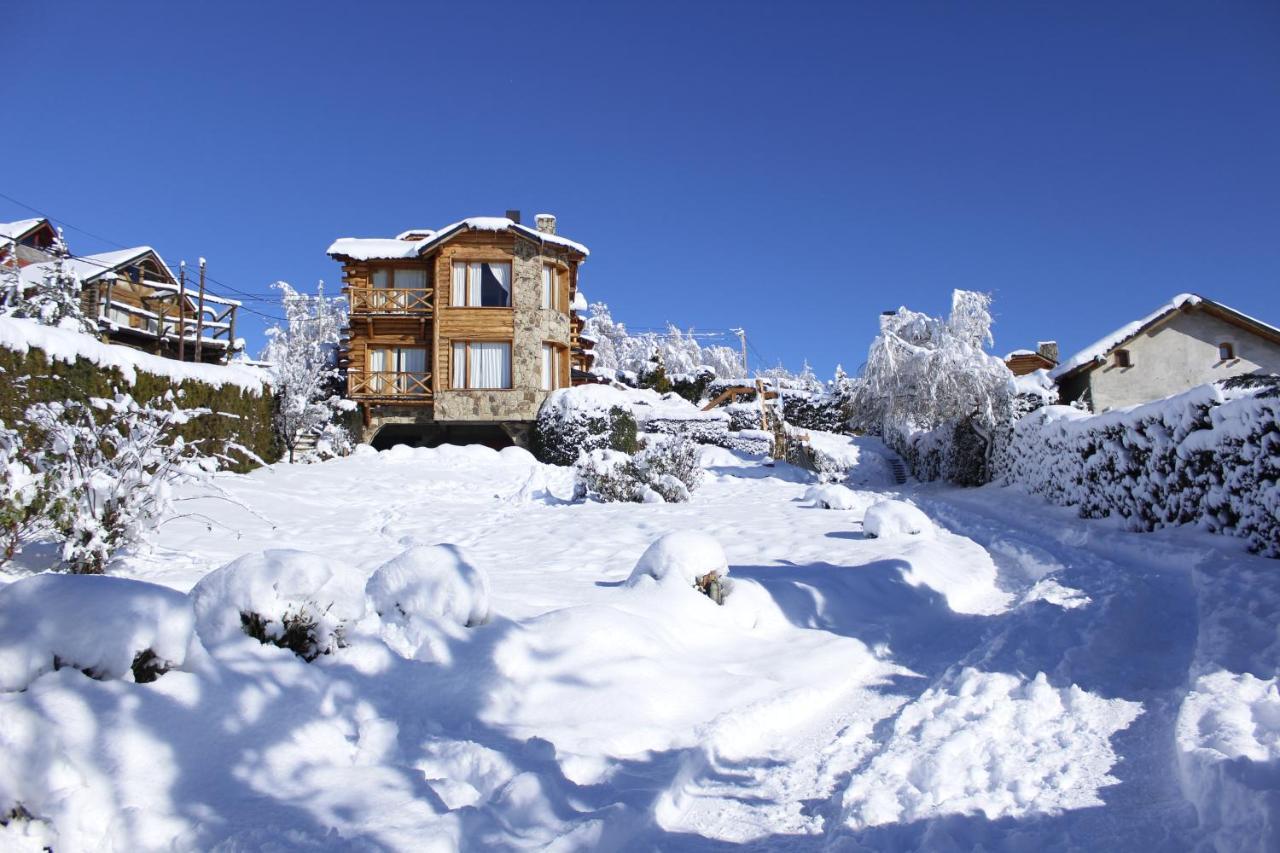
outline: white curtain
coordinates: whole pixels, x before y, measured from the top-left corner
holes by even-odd
[[[554,279],[552,267],[544,265],[542,269],[542,301],[541,308],[548,309],[552,307],[552,296]]]
[[[550,345],[544,344],[542,347],[542,384],[541,386],[543,390],[552,390],[554,387],[554,350]]]
[[[373,287],[379,289],[385,289],[391,286],[387,269],[376,269],[372,271]]]
[[[451,305],[455,307],[461,307],[467,305],[465,288],[467,265],[461,262],[453,262],[452,267],[451,290]]]
[[[510,387],[510,345],[506,343],[471,343],[470,348],[471,366],[469,388],[502,389]]]
[[[421,386],[421,381],[426,370],[426,350],[417,348],[404,348],[397,350],[397,372],[403,374],[410,374],[397,377],[399,384],[399,390],[403,393],[412,393],[419,390]]]
[[[510,264],[489,264],[489,269],[497,280],[502,288],[506,293],[506,305],[511,305]]]
[[[395,272],[395,285],[398,288],[409,289],[425,289],[426,285],[426,269],[397,269]]]
[[[453,343],[452,348],[451,388],[462,389],[467,387],[466,376],[466,351],[467,345],[463,343]]]
[[[367,353],[368,357],[368,372],[370,376],[370,390],[375,393],[380,393],[384,390],[385,382],[385,377],[381,375],[387,368],[387,351],[382,349],[368,349]]]

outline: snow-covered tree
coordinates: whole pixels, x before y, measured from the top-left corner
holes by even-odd
[[[881,316],[881,330],[871,345],[863,375],[853,383],[849,404],[854,425],[875,432],[897,429],[906,431],[929,430],[951,419],[970,418],[979,430],[1009,419],[1012,395],[1010,375],[1002,361],[983,349],[991,340],[990,296],[958,289],[953,295],[951,316],[945,320],[903,308]]]
[[[583,335],[595,341],[593,369],[604,374],[622,373],[641,374],[646,370],[655,353],[659,353],[668,375],[690,375],[709,368],[719,378],[741,377],[746,374],[737,349],[727,345],[699,345],[697,332],[685,331],[670,323],[664,333],[649,332],[631,335],[623,323],[614,321],[607,304],[598,302],[591,305],[590,314],[584,324]]]
[[[61,327],[94,335],[98,333],[96,320],[85,315],[81,298],[83,285],[73,268],[66,263],[70,255],[60,232],[48,250],[52,257],[43,274],[30,293],[24,293],[20,283],[17,287],[12,312],[14,316],[33,319],[45,325]]]
[[[184,442],[176,428],[208,410],[181,410],[171,392],[165,399],[142,405],[126,394],[117,394],[111,399],[95,398],[86,403],[75,401],[39,403],[27,409],[26,420],[36,437],[23,465],[14,471],[14,483],[25,479],[31,489],[34,475],[41,479],[34,485],[47,522],[61,544],[61,558],[73,573],[102,573],[112,555],[122,548],[144,544],[173,503],[172,488],[179,484],[206,480],[217,467],[217,459],[204,455],[196,443]]]
[[[18,247],[17,241],[11,238],[8,240],[7,255],[4,262],[0,267],[0,312],[7,313],[17,305],[21,298],[22,292]]]
[[[274,423],[277,436],[287,451],[289,462],[295,461],[295,452],[302,437],[308,435],[315,437],[335,455],[348,452],[351,439],[339,421],[339,415],[346,407],[339,393],[341,373],[337,360],[341,334],[346,318],[345,299],[325,296],[321,281],[314,296],[296,291],[283,281],[274,284],[281,293],[286,325],[267,330],[268,344],[262,356],[268,363],[273,388],[277,401]]]

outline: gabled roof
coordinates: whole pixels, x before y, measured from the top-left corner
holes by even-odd
[[[1227,306],[1196,294],[1184,293],[1176,296],[1147,316],[1123,326],[1078,352],[1055,367],[1049,374],[1056,382],[1068,376],[1089,370],[1102,364],[1111,353],[1151,329],[1159,325],[1180,311],[1203,310],[1227,322],[1280,344],[1280,330],[1259,320]]]
[[[44,226],[52,227],[46,218],[35,218],[6,223],[0,223],[0,239],[6,240],[19,241],[26,237],[33,232]]]
[[[167,276],[169,282],[176,280],[172,272],[155,250],[147,246],[132,248],[84,256],[70,257],[63,260],[63,265],[79,278],[83,283],[90,283],[148,257],[153,258]],[[45,270],[51,268],[55,262],[51,261],[29,265],[22,272],[24,282],[34,285],[43,275]]]
[[[408,259],[423,255],[463,233],[470,231],[512,231],[532,241],[563,246],[586,256],[590,253],[584,245],[560,236],[539,231],[504,217],[472,217],[451,224],[435,232],[425,229],[417,229],[404,232],[397,238],[339,238],[326,251],[331,256],[360,261]],[[417,239],[405,239],[425,235]]]

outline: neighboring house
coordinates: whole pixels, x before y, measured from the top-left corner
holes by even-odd
[[[471,441],[495,444],[524,443],[547,392],[571,384],[571,369],[590,366],[578,335],[581,325],[573,309],[577,295],[578,269],[589,253],[586,247],[557,235],[555,216],[538,214],[536,229],[521,224],[518,211],[508,211],[508,216],[469,218],[437,230],[409,230],[392,239],[336,239],[327,254],[341,262],[351,320],[344,350],[349,398],[359,402],[363,418],[361,439],[381,447],[396,443],[423,444]]]
[[[1182,294],[1146,317],[1122,327],[1058,365],[1049,374],[1058,384],[1061,403],[1084,401],[1097,413],[1127,407],[1176,394],[1192,387],[1242,374],[1280,373],[1280,330],[1220,303],[1192,294]]]
[[[37,218],[7,223],[0,223],[0,264],[11,264],[13,254],[17,259],[17,266],[22,267],[30,264],[49,260],[51,256],[47,251],[57,238],[57,232],[47,219]]]
[[[1016,350],[1006,355],[1004,360],[1006,365],[1015,376],[1021,376],[1030,374],[1038,370],[1052,370],[1058,363],[1058,347],[1056,341],[1038,342],[1037,350]]]
[[[189,282],[184,289],[160,256],[152,248],[146,246],[66,259],[62,263],[82,282],[81,301],[86,316],[97,317],[104,340],[170,358],[179,358],[179,336],[183,337],[182,358],[188,361],[198,360],[208,363],[223,363],[234,349],[237,301],[205,292],[202,321],[198,289]],[[53,262],[47,260],[23,266],[21,273],[24,288],[32,288],[53,266]]]

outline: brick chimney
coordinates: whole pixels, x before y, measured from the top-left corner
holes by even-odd
[[[556,216],[546,213],[540,213],[535,215],[536,227],[538,231],[547,234],[552,235],[556,235]]]
[[[521,212],[518,210],[510,209],[506,211],[506,218],[517,224],[521,224]]]
[[[1056,341],[1043,341],[1037,343],[1037,353],[1043,357],[1054,362],[1055,364],[1059,362],[1059,348]]]

